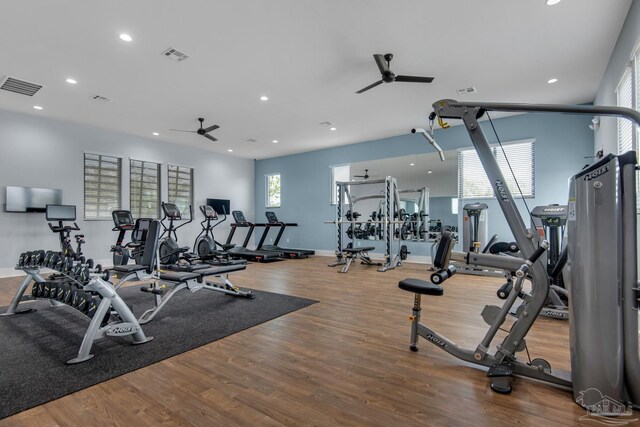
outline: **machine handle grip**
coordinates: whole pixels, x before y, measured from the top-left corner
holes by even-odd
[[[163,290],[154,288],[151,288],[144,286],[142,288],[141,286],[141,291],[158,295],[163,295]]]
[[[522,277],[526,275],[530,269],[530,268],[545,252],[548,248],[549,244],[546,240],[542,241],[540,245],[534,252],[525,262],[515,273],[516,277]]]

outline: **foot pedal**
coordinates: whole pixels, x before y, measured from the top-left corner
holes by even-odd
[[[488,377],[491,378],[490,386],[493,391],[502,394],[509,394],[512,390],[511,381],[514,367],[513,363],[503,363],[497,364],[491,366],[487,374]]]

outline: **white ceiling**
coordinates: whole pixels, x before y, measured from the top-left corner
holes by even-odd
[[[443,98],[461,99],[455,90],[473,85],[479,92],[464,99],[509,102],[577,103],[592,102],[630,5],[630,0],[565,0],[555,6],[546,6],[544,0],[448,0],[405,0],[393,2],[386,0],[238,0],[232,1],[176,0],[3,0],[0,15],[0,74],[41,84],[46,87],[32,98],[0,90],[0,108],[70,121],[196,147],[205,147],[216,152],[259,159],[405,134],[413,127],[425,125],[433,101]],[[358,96],[354,92],[381,78],[371,54],[393,52],[392,70],[397,74],[435,76],[433,84],[398,83],[384,84]],[[168,128],[197,129],[196,117],[206,117],[205,126],[216,123],[222,127],[211,133],[220,140],[215,143],[195,134],[170,132]],[[170,46],[191,55],[185,62],[172,62],[160,54]],[[104,104],[89,99],[95,93],[112,99]],[[127,44],[117,37],[122,31],[130,34],[134,40]],[[332,132],[318,123],[334,122],[338,130]],[[73,87],[64,81],[71,76],[79,82]],[[545,82],[554,76],[560,80],[552,86]],[[35,103],[44,107],[41,111],[32,110]],[[261,95],[269,96],[267,103],[259,100]]]

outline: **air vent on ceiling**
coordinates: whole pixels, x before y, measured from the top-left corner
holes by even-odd
[[[471,86],[466,88],[460,89],[457,90],[458,95],[463,95],[472,94],[477,92],[476,88],[473,86]]]
[[[249,140],[248,138],[246,142],[251,143],[256,143],[257,141],[257,140],[250,138]]]
[[[91,99],[102,102],[108,102],[111,100],[108,98],[97,94],[92,96],[91,95]]]
[[[326,122],[321,122],[320,125],[323,126],[329,127],[330,126],[334,126],[334,124],[330,121],[324,121]]]
[[[164,56],[168,58],[177,62],[180,62],[185,60],[189,58],[189,55],[182,52],[174,48],[169,48],[162,52]]]
[[[28,96],[32,96],[36,94],[44,86],[11,77],[7,77],[4,79],[0,79],[1,84],[0,89],[24,95]]]

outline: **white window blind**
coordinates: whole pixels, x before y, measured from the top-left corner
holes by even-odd
[[[535,197],[535,168],[533,146],[534,139],[522,142],[503,143],[504,153],[500,147],[492,147],[493,154],[509,188],[513,195],[519,195],[520,192],[516,184],[516,179],[524,197]],[[458,151],[458,198],[464,199],[494,198],[493,188],[486,174],[475,149]],[[509,168],[510,163],[513,174]]]
[[[160,164],[152,162],[136,160],[130,159],[130,211],[135,218],[158,218],[160,213]]]
[[[268,208],[276,208],[280,207],[281,203],[281,178],[280,174],[270,174],[265,176],[265,196],[266,194],[265,206]]]
[[[110,220],[112,211],[121,208],[121,197],[122,165],[121,158],[110,156],[86,153],[84,155],[84,219],[106,219]]]
[[[169,165],[167,166],[168,176],[168,202],[176,204],[182,214],[182,219],[189,219],[189,206],[193,206],[193,169],[188,167]]]
[[[634,101],[633,80],[633,67],[629,65],[626,69],[616,91],[617,101],[617,105],[621,107],[634,108],[633,101]],[[621,154],[633,149],[633,126],[632,122],[625,118],[617,118],[618,130],[618,153]]]
[[[331,204],[337,204],[337,187],[336,182],[343,182],[350,181],[350,165],[343,165],[339,166],[331,166]]]

